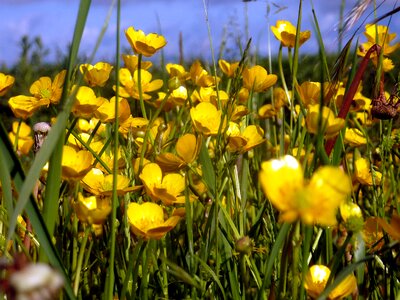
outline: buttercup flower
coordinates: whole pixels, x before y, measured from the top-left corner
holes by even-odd
[[[268,74],[267,70],[261,66],[257,65],[250,68],[245,68],[243,72],[243,86],[247,89],[251,91],[252,90],[255,92],[262,92],[266,90],[275,84],[277,80],[277,76],[274,74]]]
[[[174,171],[180,169],[193,162],[197,157],[199,153],[202,140],[200,137],[196,137],[194,134],[188,133],[179,138],[177,142],[175,147],[177,155],[170,153],[165,153],[161,154],[156,157],[156,161],[164,171]]]
[[[364,222],[361,209],[356,203],[345,201],[347,202],[343,202],[340,206],[340,214],[344,222],[345,227],[349,231],[357,232],[363,229]]]
[[[33,83],[30,88],[30,93],[35,97],[40,100],[44,100],[48,99],[51,104],[57,104],[60,100],[63,86],[66,74],[66,70],[63,70],[55,76],[54,80],[51,81],[50,77],[42,77],[38,80]]]
[[[190,73],[185,70],[184,66],[183,66],[179,64],[168,63],[167,65],[166,63],[166,69],[171,78],[178,78],[178,79],[182,85],[186,80],[190,79]]]
[[[304,286],[308,294],[312,299],[316,299],[322,292],[324,290],[331,272],[329,268],[323,265],[314,265],[310,267],[310,268],[305,278]],[[328,297],[329,300],[334,300],[343,299],[351,294],[356,290],[357,286],[357,281],[354,275],[350,274],[334,288],[331,292]]]
[[[90,224],[103,224],[111,211],[111,201],[110,197],[104,197],[92,195],[87,197],[83,196],[82,193],[78,193],[78,197],[77,201],[72,204],[79,220],[82,222]]]
[[[345,120],[341,118],[336,118],[332,110],[325,106],[322,109],[322,117],[321,128],[318,127],[319,121],[319,114],[320,110],[319,103],[315,105],[309,105],[307,114],[306,119],[307,130],[311,133],[316,134],[319,132],[323,133],[326,138],[331,138],[337,135],[341,129],[345,127]]]
[[[129,27],[125,32],[126,37],[133,50],[137,54],[141,54],[147,57],[151,57],[157,51],[165,46],[167,42],[163,36],[154,33],[146,34],[141,30],[136,30],[132,27]]]
[[[298,161],[292,156],[287,155],[279,159],[273,159],[262,163],[259,178],[262,188],[265,194],[274,206],[281,212],[280,219],[286,222],[292,222],[300,218],[305,224],[312,224],[316,223],[325,226],[332,226],[337,223],[336,216],[336,212],[340,205],[349,195],[351,191],[351,182],[347,175],[339,168],[331,166],[324,166],[315,171],[309,182],[307,184],[303,176],[303,171]]]
[[[344,140],[345,143],[348,144],[353,147],[357,147],[359,146],[366,145],[367,141],[365,137],[361,131],[359,129],[355,128],[346,128]]]
[[[115,106],[116,98],[115,96],[110,99],[110,101],[106,100],[102,103],[94,113],[95,117],[102,121],[102,122],[107,123],[114,122],[115,118]],[[128,101],[124,98],[119,97],[119,103],[118,114],[119,122],[123,123],[126,119],[128,119],[131,114],[130,106],[129,105]]]
[[[94,91],[90,88],[85,86],[81,86],[78,90],[75,97],[75,101],[72,110],[75,116],[79,116],[83,118],[90,118],[94,113],[103,103],[106,99],[102,97],[96,97]]]
[[[139,64],[139,60],[137,55],[132,55],[122,54],[122,57],[126,68],[133,74],[136,69],[137,71]],[[148,61],[142,61],[141,64],[141,69],[143,70],[147,70],[153,65],[152,62]]]
[[[292,48],[295,46],[295,42],[297,33],[296,27],[288,21],[284,21],[280,20],[276,22],[276,26],[270,26],[271,30],[277,39],[281,42],[283,46]],[[308,29],[307,31],[301,32],[300,31],[299,46],[300,46],[311,37],[311,33]]]
[[[381,181],[382,175],[383,174],[377,171],[376,171],[372,168],[371,167],[369,162],[364,158],[359,158],[355,160],[354,169],[354,176],[357,181],[364,185],[372,186],[373,185],[379,185]]]
[[[135,99],[139,100],[140,98],[138,87],[138,70],[134,71],[133,76],[130,71],[126,68],[121,68],[119,71],[119,76],[122,86],[119,87],[119,92],[122,97],[131,97]],[[152,74],[146,70],[141,70],[141,75],[142,95],[143,99],[148,101],[152,97],[146,93],[152,92],[157,90],[161,88],[163,84],[163,80],[157,79],[152,81]],[[113,86],[114,90],[116,89],[116,86]]]
[[[264,133],[263,129],[257,125],[248,125],[241,134],[238,123],[231,122],[227,131],[228,139],[228,150],[235,152],[236,151],[242,153],[244,153],[250,150],[264,142],[265,142]]]
[[[9,136],[11,143],[15,145],[16,141],[18,144],[16,148],[17,152],[21,155],[27,155],[32,147],[34,142],[32,137],[31,134],[31,129],[25,122],[21,122],[21,125],[17,122],[13,122],[12,126],[12,130],[13,131],[9,132]]]
[[[200,102],[197,106],[190,109],[190,113],[193,124],[196,130],[200,132],[206,136],[213,135],[217,134],[221,123],[222,111],[218,110],[214,105],[208,102]]]
[[[364,34],[367,38],[367,42],[362,44],[358,50],[357,55],[364,56],[369,49],[375,44],[381,45],[381,50],[384,56],[388,56],[398,49],[400,47],[400,43],[396,43],[392,45],[390,45],[392,41],[396,38],[396,33],[389,33],[389,29],[387,26],[375,24],[365,24],[365,30]],[[377,57],[376,53],[372,53],[370,57]]]
[[[141,204],[135,203],[131,203],[128,205],[127,212],[128,220],[130,224],[131,231],[137,236],[141,238],[148,239],[161,239],[164,235],[170,231],[176,226],[180,219],[180,216],[172,216],[166,220],[164,218],[164,212],[161,206],[150,202],[146,202]]]
[[[24,119],[24,120],[30,117],[43,106],[48,106],[50,103],[49,99],[36,99],[38,98],[32,96],[18,95],[19,96],[11,97],[8,102],[8,103],[15,116],[15,117]]]
[[[92,168],[82,179],[81,182],[84,189],[94,195],[111,195],[113,188],[113,174],[104,174],[101,170],[96,168]],[[130,186],[130,180],[125,176],[117,174],[117,184],[116,189],[118,195],[122,195],[128,192],[138,189]]]
[[[5,74],[0,72],[0,97],[5,95],[12,87],[15,81],[15,79],[13,76],[9,75],[5,75]]]
[[[90,171],[93,160],[93,156],[90,152],[86,150],[82,150],[78,151],[73,148],[73,147],[65,145],[63,148],[62,163],[61,162],[62,168],[62,179],[78,180],[82,179],[86,174],[86,173]]]
[[[220,68],[224,74],[231,78],[234,77],[236,70],[239,65],[239,62],[230,63],[222,59],[221,58],[218,62],[218,64]]]
[[[216,84],[216,80],[219,80],[219,78],[215,79],[215,77],[211,75],[209,75],[207,71],[202,67],[200,62],[199,61],[195,61],[192,65],[189,72],[190,72],[190,76],[193,83],[198,86],[203,87],[210,87],[215,85]]]
[[[105,62],[99,62],[94,65],[86,64],[81,64],[79,69],[84,76],[84,79],[87,84],[91,87],[100,86],[98,87],[103,87],[109,78],[111,72],[113,67],[109,64]]]
[[[155,201],[161,200],[164,205],[171,205],[177,203],[184,203],[186,198],[182,194],[185,188],[185,180],[183,176],[177,173],[171,173],[163,175],[162,170],[158,164],[154,163],[149,163],[144,166],[141,173],[139,177],[142,181],[148,195]]]

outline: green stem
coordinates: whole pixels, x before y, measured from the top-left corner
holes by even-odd
[[[83,263],[83,259],[85,255],[86,251],[86,246],[89,235],[91,231],[91,226],[87,225],[85,229],[84,238],[83,238],[79,253],[77,264],[77,266],[75,274],[74,285],[73,284],[74,293],[77,297],[78,294],[79,286],[81,272]]]
[[[137,81],[138,86],[139,98],[141,110],[143,118],[147,119],[147,116],[144,103],[143,96],[142,86],[141,79],[141,68],[142,58],[142,54],[138,54],[138,62],[137,77],[138,83]]]

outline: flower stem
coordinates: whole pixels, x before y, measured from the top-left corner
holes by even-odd
[[[78,294],[79,284],[82,267],[83,263],[83,259],[86,252],[86,246],[89,234],[90,234],[91,230],[91,226],[89,224],[85,229],[84,237],[81,245],[77,262],[77,266],[75,274],[74,285],[73,284],[74,293],[77,297]]]

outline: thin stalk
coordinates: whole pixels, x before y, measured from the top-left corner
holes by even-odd
[[[84,237],[81,244],[78,258],[77,263],[77,267],[75,273],[74,285],[73,286],[74,292],[76,296],[78,295],[79,285],[80,280],[83,261],[86,251],[86,246],[89,235],[91,231],[91,226],[87,225],[85,229],[84,236]]]
[[[105,294],[107,299],[113,299],[114,293],[114,288],[115,276],[114,272],[116,245],[116,234],[117,228],[116,224],[117,218],[118,194],[117,196],[118,161],[119,147],[119,117],[119,79],[120,59],[120,36],[118,33],[120,32],[121,10],[121,1],[119,0],[117,2],[116,30],[117,28],[116,41],[116,70],[115,74],[116,78],[115,111],[115,120],[113,126],[114,131],[113,134],[114,145],[113,152],[114,157],[113,160],[113,180],[112,201],[111,205],[112,207],[110,219],[110,237],[108,245],[109,253],[109,267],[107,271],[105,286]]]
[[[144,103],[142,86],[141,77],[141,73],[142,67],[141,69],[142,59],[142,53],[138,54],[138,61],[137,76],[137,80],[139,96],[139,100],[142,114],[143,118],[147,119],[147,115]]]

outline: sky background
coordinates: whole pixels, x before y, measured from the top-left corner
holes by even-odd
[[[32,39],[40,35],[44,45],[49,51],[46,61],[56,61],[58,52],[65,53],[72,38],[79,5],[79,0],[0,0],[0,65],[12,66],[17,60],[21,52],[20,43],[22,36],[27,35]],[[184,55],[185,59],[198,58],[210,59],[211,53],[203,0],[122,0],[121,41],[124,50],[129,47],[122,30],[132,26],[147,33],[154,32],[163,34],[168,43],[164,49],[166,60],[178,63],[178,52],[179,34],[182,33]],[[214,49],[218,53],[222,40],[227,42],[223,58],[239,60],[238,39],[244,47],[247,37],[252,37],[252,51],[257,50],[262,56],[270,52],[275,55],[279,48],[279,43],[268,28],[279,20],[288,20],[296,25],[298,5],[298,0],[259,0],[244,3],[240,0],[205,0]],[[327,51],[334,52],[338,50],[338,34],[337,29],[341,0],[313,0],[316,13]],[[92,5],[90,9],[79,54],[90,56],[110,9],[111,0],[92,0]],[[112,62],[115,51],[116,15],[114,8],[106,33],[95,58],[96,61],[104,60]],[[317,53],[318,47],[313,20],[310,0],[303,0],[303,19],[302,30],[311,30],[312,38],[300,48],[303,53]],[[383,2],[378,12],[378,16],[399,5],[396,0],[378,0],[378,4]],[[392,18],[391,31],[400,30],[400,17]],[[355,5],[357,0],[346,0],[346,13]],[[365,40],[360,31],[360,41]],[[380,24],[387,24],[387,19]],[[373,20],[372,16],[366,20]]]

